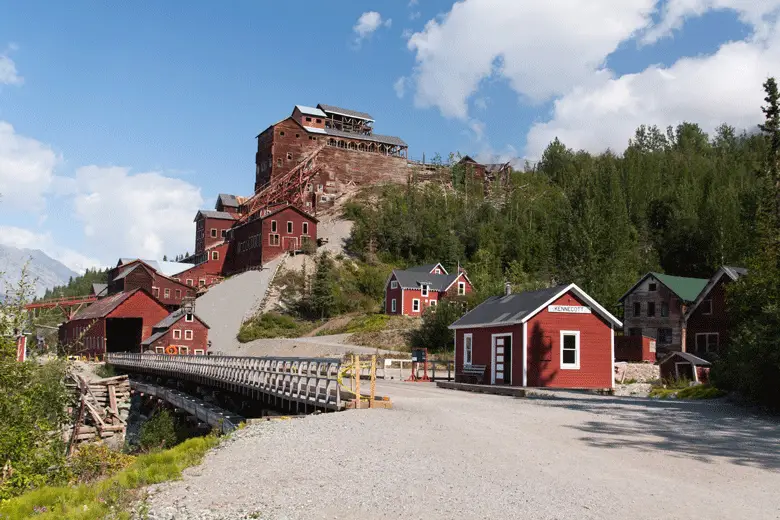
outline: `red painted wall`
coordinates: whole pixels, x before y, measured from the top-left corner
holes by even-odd
[[[229,247],[229,243],[225,243],[207,250],[208,256],[208,260],[199,264],[188,270],[178,274],[176,276],[181,282],[190,287],[209,286],[221,280],[222,276],[225,271],[225,265]],[[213,252],[216,252],[219,257],[215,260],[213,259]]]
[[[173,279],[157,273],[155,277],[152,293],[161,303],[174,307],[180,306],[185,296],[195,296],[195,289]],[[168,289],[169,296],[167,298],[165,289]]]
[[[613,365],[611,340],[613,332],[609,325],[596,314],[550,313],[545,309],[528,321],[527,331],[528,335],[527,358],[528,364],[527,385],[531,387],[584,388],[610,388],[612,384]],[[522,325],[498,327],[462,329],[456,331],[456,373],[461,373],[463,364],[463,335],[470,332],[473,336],[472,364],[486,364],[485,382],[489,384],[491,378],[492,334],[512,333],[512,386],[521,386],[523,371],[523,336]],[[580,331],[580,369],[560,369],[560,330]],[[556,300],[552,305],[583,305],[573,294],[569,293]]]
[[[172,345],[188,347],[190,354],[194,354],[195,349],[202,349],[205,353],[208,349],[208,328],[200,321],[195,317],[192,322],[186,322],[185,318],[183,315],[178,321],[173,324],[163,336],[153,342],[149,349],[150,351],[154,352],[156,347],[165,347]],[[186,339],[186,331],[190,329],[193,333],[193,338],[190,340]],[[180,339],[174,339],[174,330],[181,330],[181,335]]]
[[[656,362],[656,357],[657,343],[654,348],[651,347],[657,340],[646,336],[615,336],[615,361],[638,362]]]
[[[222,234],[222,230],[227,231],[234,225],[235,221],[231,220],[211,218],[205,218],[201,217],[196,222],[196,248],[195,253],[200,253],[209,248],[224,241]],[[216,230],[216,237],[211,236],[211,229]]]
[[[403,308],[403,315],[410,316],[421,316],[425,310],[430,307],[430,301],[436,301],[437,303],[444,298],[452,298],[458,296],[458,282],[462,281],[466,283],[466,294],[472,293],[473,288],[466,278],[462,277],[454,282],[451,288],[447,292],[429,291],[428,297],[423,297],[421,289],[403,289],[399,288],[395,290],[391,289],[391,281],[395,279],[394,275],[388,282],[386,287],[385,304],[385,312],[388,314],[393,314],[391,310],[391,298],[397,298],[397,310],[395,314],[401,314]],[[420,305],[418,313],[413,311],[413,299],[420,299]],[[403,300],[403,307],[400,306]]]
[[[699,305],[689,318],[687,324],[686,351],[697,355],[706,354],[706,351],[698,351],[696,348],[696,333],[719,333],[719,346],[718,353],[721,354],[725,352],[725,347],[728,345],[729,335],[728,325],[729,319],[727,308],[726,291],[727,284],[732,283],[731,280],[724,277],[716,284],[710,292],[709,296],[712,300],[712,314],[708,315],[703,314],[703,310],[702,305]]]
[[[159,302],[149,295],[142,291],[138,291],[127,299],[113,311],[106,316],[108,318],[142,318],[142,334],[141,341],[147,338],[151,335],[153,326],[164,318],[169,314],[168,310]]]
[[[62,346],[69,346],[68,353],[75,355],[102,355],[105,351],[105,320],[101,318],[96,320],[72,320],[61,325],[58,332],[59,341]],[[85,328],[86,330],[78,343],[77,340]]]
[[[391,276],[387,283],[385,298],[385,313],[388,314],[400,315],[402,311],[402,290],[399,284],[396,289],[391,289],[391,281],[397,281],[395,275],[391,275]],[[392,305],[391,300],[396,299],[396,311],[392,312]]]

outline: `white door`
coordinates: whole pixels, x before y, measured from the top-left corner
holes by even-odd
[[[506,385],[511,384],[511,361],[512,339],[511,334],[492,335],[492,353],[491,376],[491,384]]]

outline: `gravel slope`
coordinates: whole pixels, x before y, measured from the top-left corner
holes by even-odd
[[[202,466],[186,471],[184,481],[164,484],[151,491],[149,519],[227,519],[250,518],[286,519],[355,518],[384,519],[518,518],[551,519],[774,519],[780,518],[780,424],[759,419],[721,402],[665,402],[560,393],[545,397],[517,399],[441,390],[426,384],[379,383],[380,392],[392,395],[396,409],[351,411],[255,425],[238,432],[208,456]]]

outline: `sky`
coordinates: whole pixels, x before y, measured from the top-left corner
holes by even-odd
[[[293,105],[330,104],[371,113],[377,133],[401,136],[408,144],[411,159],[461,152],[485,161],[537,159],[555,136],[573,149],[622,151],[640,123],[665,127],[691,120],[710,132],[723,122],[752,131],[761,120],[762,87],[767,76],[780,74],[779,0],[469,0],[251,1],[135,2],[128,4],[87,1],[53,2],[0,0],[0,244],[40,249],[74,269],[113,265],[120,256],[160,258],[194,250],[194,215],[199,208],[212,208],[219,192],[250,195],[254,180],[255,135],[292,112]]]

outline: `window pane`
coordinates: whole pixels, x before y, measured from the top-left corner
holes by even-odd
[[[576,364],[576,353],[574,350],[570,350],[564,349],[563,354],[563,363],[566,364]]]
[[[575,350],[576,348],[576,337],[573,335],[565,335],[563,339],[564,343],[564,349],[568,349]]]

